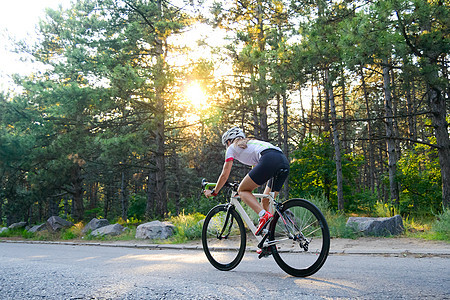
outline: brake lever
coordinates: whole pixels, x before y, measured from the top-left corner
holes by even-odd
[[[202,190],[204,190],[207,183],[205,178],[203,178],[202,181],[201,185],[202,183]]]

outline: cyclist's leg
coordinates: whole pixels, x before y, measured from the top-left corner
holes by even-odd
[[[262,211],[264,206],[264,210],[268,211],[268,200],[264,200],[262,205],[260,204],[252,193],[254,189],[268,181],[273,181],[273,192],[279,192],[283,183],[287,177],[287,174],[279,171],[289,169],[289,163],[282,152],[274,151],[273,152],[269,152],[261,156],[260,162],[249,172],[242,181],[239,187],[239,193],[244,202],[252,208],[258,214]],[[272,177],[276,177],[272,180],[268,180],[272,178]]]
[[[264,210],[262,206],[255,197],[252,193],[253,190],[259,186],[250,176],[250,174],[247,174],[241,183],[238,192],[242,200],[254,210],[259,216],[259,223],[254,234],[259,235],[262,231],[269,223],[273,216],[269,211]]]
[[[253,181],[253,179],[247,174],[242,181],[239,186],[239,190],[238,191],[239,195],[244,202],[258,214],[263,208],[256,198],[252,193],[252,191],[258,187],[259,187],[259,185]]]
[[[287,164],[287,167],[283,167],[279,169],[276,173],[274,177],[273,177],[268,181],[265,189],[264,194],[269,194],[273,189],[274,193],[274,197],[275,199],[278,195],[284,183],[288,176],[289,172],[289,167]],[[267,211],[269,211],[269,198],[263,198],[262,200],[262,204],[263,208]]]
[[[262,202],[262,206],[266,211],[270,211],[270,202],[269,198],[264,198],[260,201]],[[264,194],[268,194],[272,191],[273,179],[273,178],[269,180],[265,188],[264,193]],[[274,194],[274,198],[276,198],[278,196],[279,192],[275,190]],[[273,214],[272,210],[271,213]]]

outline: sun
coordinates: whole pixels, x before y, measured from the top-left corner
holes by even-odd
[[[200,110],[205,108],[206,104],[207,95],[206,94],[199,83],[194,81],[185,87],[184,93],[187,100],[193,105],[195,109]]]

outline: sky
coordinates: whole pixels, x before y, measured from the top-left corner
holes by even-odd
[[[34,33],[40,18],[44,17],[46,8],[51,8],[56,9],[60,5],[67,8],[70,4],[71,0],[0,0],[0,90],[4,90],[11,86],[12,81],[10,75],[16,73],[23,75],[28,74],[34,70],[34,67],[28,63],[22,62],[17,54],[11,52],[12,42],[11,37],[17,40],[25,40],[32,43],[35,40]]]
[[[21,37],[27,37],[27,34],[32,33],[39,20],[39,18],[44,16],[45,12],[45,8],[51,8],[56,9],[60,5],[66,7],[70,4],[70,0],[0,0],[0,27],[9,31]]]
[[[37,70],[37,66],[20,60],[19,55],[10,51],[13,46],[13,41],[10,36],[17,40],[26,40],[27,44],[33,43],[36,39],[34,34],[40,18],[44,17],[46,8],[57,9],[60,4],[64,8],[70,7],[72,0],[0,0],[0,90],[7,90],[11,88],[15,89],[10,76],[17,73],[21,75],[27,75]],[[195,48],[195,41],[192,37],[202,38],[208,30],[201,26],[197,26],[200,28],[194,28],[195,35],[191,30],[189,38],[181,37],[181,39]],[[217,45],[223,44],[224,33],[214,32],[213,34],[209,33],[208,38],[210,43]],[[197,55],[204,56],[201,52]]]
[[[38,67],[27,62],[21,61],[19,55],[10,51],[13,43],[10,38],[11,35],[17,40],[26,40],[27,44],[33,43],[36,39],[34,33],[40,19],[44,17],[46,8],[57,9],[60,5],[64,8],[70,7],[73,0],[0,0],[0,91],[20,92],[19,88],[13,84],[11,77],[12,74],[28,75],[38,70]],[[180,37],[185,43],[197,50],[195,53],[191,53],[190,57],[194,59],[204,57],[211,59],[211,56],[195,46],[197,39],[206,37],[208,43],[217,46],[222,46],[227,43],[225,40],[225,33],[217,30],[211,31],[203,25],[197,25],[184,37]],[[231,73],[231,66],[227,64],[218,66],[214,76],[221,77]],[[203,3],[209,2],[205,0]]]

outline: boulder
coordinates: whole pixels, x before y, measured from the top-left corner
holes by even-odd
[[[93,231],[99,228],[110,225],[108,220],[104,219],[101,219],[93,218],[82,230],[83,233],[87,233],[89,231]]]
[[[27,223],[25,222],[17,222],[19,223],[14,223],[9,226],[8,228],[11,229],[16,229],[25,228],[25,227]]]
[[[403,223],[402,219],[400,215],[397,215],[393,217],[380,218],[360,217],[350,217],[347,222],[346,225],[350,227],[354,227],[365,235],[376,236],[382,236],[397,235],[401,234],[404,230]]]
[[[57,216],[53,216],[49,218],[46,223],[48,229],[51,231],[55,232],[65,228],[69,228],[75,225],[73,223],[63,219],[61,217]]]
[[[34,233],[48,229],[47,228],[46,222],[42,224],[33,226],[33,227],[28,230],[30,232]]]
[[[106,235],[115,236],[121,234],[125,229],[123,226],[117,223],[115,224],[109,225],[101,227],[91,232],[91,235],[94,236],[102,236]]]
[[[166,239],[174,234],[175,226],[168,222],[153,221],[146,223],[142,224],[137,227],[135,238],[140,239]]]
[[[6,227],[0,227],[0,234],[7,231],[9,229]]]

